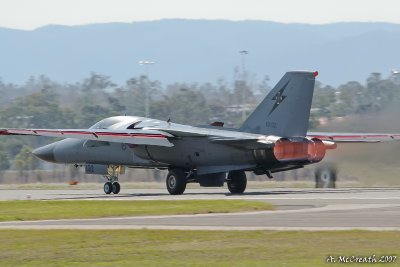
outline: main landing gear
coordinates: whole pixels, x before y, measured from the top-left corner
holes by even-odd
[[[246,175],[244,171],[230,171],[227,178],[227,183],[229,191],[233,194],[241,194],[245,191],[247,184],[247,179]]]
[[[181,195],[185,191],[187,182],[187,177],[188,175],[183,171],[179,169],[171,169],[167,175],[166,184],[168,192],[172,195]]]
[[[110,193],[117,194],[120,192],[121,187],[119,183],[118,182],[118,175],[122,173],[123,171],[122,167],[120,166],[109,166],[108,170],[108,174],[103,176],[108,180],[104,185],[104,192],[107,194],[112,194]]]
[[[181,169],[175,168],[169,170],[166,180],[166,185],[168,192],[172,195],[179,195],[183,194],[186,188],[186,184],[190,182],[198,183],[202,186],[223,186],[224,178],[227,183],[229,191],[233,194],[240,194],[244,192],[246,188],[247,184],[247,180],[246,175],[244,171],[230,171],[226,179],[222,176],[221,184],[207,184],[202,180],[201,176],[197,176],[190,172],[186,172]],[[216,179],[220,179],[218,178],[215,176]]]

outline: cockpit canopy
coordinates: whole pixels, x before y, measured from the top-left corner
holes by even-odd
[[[90,129],[140,129],[144,127],[156,126],[160,126],[162,124],[167,124],[167,122],[163,122],[158,120],[139,117],[129,116],[115,116],[117,117],[112,117],[104,119],[91,126]]]
[[[89,128],[92,129],[107,129],[111,126],[113,125],[121,122],[121,118],[120,120],[119,117],[113,117],[105,119],[104,119],[98,122]]]
[[[137,124],[141,121],[140,118],[128,116],[119,116],[115,117],[112,117],[104,119],[91,126],[90,129],[112,129],[121,127],[126,126],[125,128],[129,127],[128,126],[133,124]]]

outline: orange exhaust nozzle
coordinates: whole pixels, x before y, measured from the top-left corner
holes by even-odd
[[[288,139],[282,138],[276,142],[273,150],[276,160],[281,161],[304,161],[310,163],[318,162],[322,160],[325,156],[326,152],[326,147],[324,143],[320,139],[314,138],[310,140],[305,139],[298,141],[292,141]]]

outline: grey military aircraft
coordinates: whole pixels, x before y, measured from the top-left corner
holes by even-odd
[[[125,167],[134,168],[148,168],[167,169],[166,186],[170,194],[176,195],[184,193],[187,183],[198,183],[205,187],[223,186],[226,181],[230,192],[238,194],[244,192],[247,184],[246,171],[250,171],[258,175],[266,175],[271,178],[273,173],[302,168],[307,165],[319,162],[324,158],[327,150],[336,148],[338,142],[378,142],[400,140],[400,134],[332,133],[307,133],[315,80],[319,72],[301,71],[292,71],[285,74],[239,129],[224,128],[220,121],[205,127],[188,126],[149,118],[130,116],[120,116],[107,118],[98,122],[88,129],[0,129],[0,135],[29,135],[55,137],[64,139],[33,150],[33,154],[45,161],[56,163],[73,164],[85,166],[87,173],[104,175],[108,180],[104,185],[104,193],[120,193],[119,174],[123,173]]]

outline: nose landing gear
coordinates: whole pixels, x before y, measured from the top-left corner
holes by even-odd
[[[104,185],[104,192],[107,194],[112,194],[110,193],[117,194],[120,192],[120,184],[117,182],[106,182]]]
[[[123,173],[124,169],[120,166],[116,166],[112,165],[108,167],[108,174],[103,176],[108,180],[104,185],[104,192],[107,194],[112,194],[110,193],[117,194],[120,192],[121,187],[119,183],[118,182],[118,175]]]

